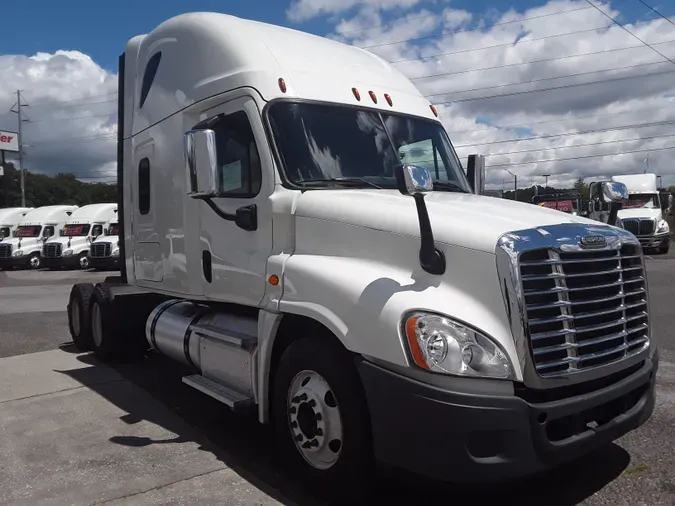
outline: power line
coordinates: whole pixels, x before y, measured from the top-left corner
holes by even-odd
[[[391,61],[389,63],[393,64],[412,61],[422,61],[434,58],[484,50],[505,47],[514,47],[515,44],[523,44],[560,37],[585,33],[595,32],[602,29],[607,28],[607,24],[602,26],[558,34],[549,35],[525,40],[519,39],[514,42],[510,42],[477,48],[466,49],[420,57],[403,59]],[[649,20],[639,21],[634,24],[651,22],[653,19]]]
[[[487,125],[487,128],[474,128],[461,130],[447,131],[448,134],[453,133],[478,132],[490,130],[490,128],[504,129],[524,127],[525,128],[530,127],[533,125],[538,125],[552,123],[557,123],[580,119],[587,119],[631,113],[631,112],[657,110],[662,110],[666,107],[675,105],[671,103],[647,108],[636,108],[618,112],[595,114],[594,115],[578,116],[526,123],[521,124],[491,125]]]
[[[105,94],[93,95],[86,97],[82,97],[78,99],[66,100],[57,100],[56,102],[60,104],[66,104],[76,102],[80,102],[85,100],[89,100],[93,98],[99,98],[114,95],[118,95],[117,91],[114,92],[106,93]],[[54,105],[51,103],[44,102],[46,103],[39,103],[34,105],[33,107],[42,107],[46,106],[48,107]]]
[[[80,107],[94,105],[99,104],[112,103],[116,103],[118,100],[105,100],[107,101],[87,102],[89,103],[73,104],[64,106],[60,105],[46,104],[40,104],[39,106],[43,108],[47,107],[48,108],[52,108],[61,107],[65,108]]]
[[[87,136],[76,137],[48,139],[34,143],[34,145],[38,145],[56,143],[60,143],[65,142],[70,145],[71,144],[78,144],[84,142],[93,142],[110,140],[115,139],[116,133],[108,133],[104,134],[100,134]]]
[[[116,116],[117,112],[111,113],[95,115],[77,116],[73,117],[57,118],[53,118],[48,120],[32,121],[31,120],[31,124],[42,123],[57,122],[69,120],[85,119],[92,118],[105,117]]]
[[[573,132],[569,132],[558,134],[552,134],[520,138],[516,138],[493,141],[485,143],[479,143],[456,145],[455,148],[461,148],[477,146],[484,146],[512,142],[519,142],[542,139],[586,134],[621,130],[633,128],[644,128],[654,126],[662,126],[671,124],[675,124],[675,120],[663,120],[665,121],[624,125],[618,127],[614,127]]]
[[[667,21],[675,26],[675,22],[674,22],[669,18],[665,16],[658,11],[654,8],[642,0],[637,0],[641,3]]]
[[[629,46],[624,48],[616,48],[564,56],[543,59],[517,63],[504,64],[488,67],[484,67],[459,71],[426,75],[422,76],[409,77],[410,81],[439,77],[443,77],[481,71],[499,69],[503,68],[527,65],[538,63],[542,63],[574,58],[597,55],[600,54],[644,48],[645,47],[641,44],[633,46]],[[651,44],[653,45],[657,45],[675,42],[675,38],[671,40]]]
[[[544,14],[530,17],[502,22],[484,26],[479,26],[472,28],[452,31],[442,32],[438,34],[410,39],[377,44],[366,46],[358,46],[364,49],[369,49],[410,42],[416,42],[434,38],[445,35],[453,35],[461,33],[465,33],[485,29],[511,24],[537,19],[550,17],[567,13],[585,10],[588,10],[592,7],[577,7],[577,8],[551,13]]]
[[[648,74],[635,75],[604,79],[590,82],[570,84],[547,88],[516,92],[512,92],[494,95],[469,98],[455,100],[444,102],[438,102],[433,105],[447,105],[457,103],[498,98],[550,91],[576,87],[585,86],[620,81],[628,79],[641,78],[647,78],[662,75],[675,73],[675,69],[670,71],[656,72]]]
[[[663,138],[675,137],[675,134],[665,134],[663,135],[659,135],[643,137],[628,139],[612,140],[590,143],[566,146],[562,146],[538,148],[506,152],[494,153],[485,154],[485,157],[492,157],[501,156],[531,152],[553,150],[578,148],[625,142],[633,142]]]
[[[610,156],[618,156],[626,154],[630,154],[647,152],[660,151],[675,149],[675,145],[670,147],[645,149],[626,151],[610,154],[601,154],[580,156],[574,157],[539,160],[528,162],[513,163],[490,165],[489,168],[498,168],[502,167],[526,165],[540,163],[547,163],[561,161],[567,161]]]
[[[635,34],[626,28],[623,24],[619,22],[601,9],[589,0],[585,0],[586,2],[610,20],[646,46],[650,48],[655,52],[671,63],[675,65],[675,61],[672,60],[662,53],[644,41],[639,37]]]
[[[566,78],[576,77],[614,71],[626,70],[634,68],[655,65],[662,65],[667,62],[660,61],[654,62],[637,64],[621,67],[590,71],[573,74],[535,79],[528,81],[515,82],[496,85],[473,88],[461,90],[453,90],[440,93],[425,95],[426,98],[450,94],[464,93],[483,90],[499,88],[510,86],[515,86]]]

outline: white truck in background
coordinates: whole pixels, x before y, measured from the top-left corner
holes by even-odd
[[[666,202],[662,202],[662,196],[657,187],[657,176],[652,173],[621,175],[612,176],[611,181],[625,184],[628,193],[628,197],[616,214],[616,225],[629,231],[637,237],[642,247],[648,249],[655,249],[660,253],[668,253],[670,245],[670,234],[669,225],[665,218],[664,209],[670,208],[672,204],[672,197]],[[606,223],[610,213],[609,206],[599,198],[602,182],[598,181],[589,184],[590,199],[588,204],[589,218]]]
[[[621,175],[613,176],[610,180],[626,184],[629,196],[628,201],[623,204],[622,208],[618,213],[618,225],[637,236],[643,248],[657,249],[659,253],[668,253],[670,244],[670,233],[669,226],[664,216],[660,193],[657,186],[657,176],[651,172],[643,174]]]
[[[29,267],[36,270],[42,266],[42,249],[43,243],[53,236],[58,234],[69,218],[79,207],[75,205],[53,205],[36,208],[26,213],[14,231],[11,238],[5,238],[0,244],[0,269],[10,269],[14,267]]]
[[[28,212],[34,208],[18,207],[11,208],[4,208],[0,209],[0,242],[5,238],[11,237],[14,231],[27,212]]]
[[[98,270],[102,270],[119,269],[120,262],[119,247],[119,224],[117,216],[107,224],[103,230],[103,234],[98,236],[90,245],[89,256],[89,267]]]
[[[192,371],[183,382],[235,410],[252,409],[261,423],[272,423],[284,467],[314,485],[330,484],[336,492],[356,492],[369,485],[376,462],[451,481],[497,481],[528,475],[585,455],[645,423],[654,409],[658,348],[651,332],[644,257],[636,237],[622,229],[557,211],[482,195],[483,157],[472,156],[466,175],[433,105],[396,68],[367,51],[297,31],[214,13],[182,14],[129,41],[119,61],[118,160],[121,274],[98,284],[74,284],[68,304],[70,331],[77,346],[104,361],[142,358],[149,349],[187,365]],[[625,185],[608,182],[601,184],[603,202],[624,201]],[[415,164],[401,163],[401,159],[414,156]]]
[[[66,267],[85,269],[89,268],[89,248],[92,241],[102,234],[104,225],[117,215],[117,203],[100,203],[82,206],[73,213],[58,235],[54,235],[44,243],[42,254],[43,266],[55,269]]]

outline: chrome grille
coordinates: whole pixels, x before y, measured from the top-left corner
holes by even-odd
[[[10,258],[12,254],[12,245],[10,244],[4,244],[0,243],[0,258]]]
[[[111,243],[104,242],[102,243],[93,243],[90,248],[90,256],[93,258],[98,258],[109,257],[111,254]]]
[[[655,219],[648,219],[630,218],[628,219],[622,219],[622,225],[624,229],[628,231],[637,236],[653,235],[655,231]]]
[[[525,316],[533,361],[538,374],[543,377],[562,376],[614,362],[639,353],[648,346],[648,309],[645,277],[640,247],[634,244],[623,244],[619,250],[561,252],[553,249],[542,249],[525,252],[520,255],[519,267],[525,304]]]
[[[62,255],[62,245],[59,243],[53,243],[51,244],[46,244],[44,245],[42,254],[44,258],[60,258]]]

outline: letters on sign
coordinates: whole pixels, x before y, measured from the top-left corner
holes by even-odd
[[[0,150],[7,151],[19,151],[19,145],[18,134],[12,132],[0,131]]]

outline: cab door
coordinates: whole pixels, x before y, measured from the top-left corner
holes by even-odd
[[[272,247],[271,195],[274,189],[274,172],[271,154],[264,133],[259,110],[254,100],[249,97],[240,97],[207,111],[209,117],[218,116],[218,122],[211,128],[215,132],[220,195],[210,200],[217,208],[213,208],[206,202],[200,202],[200,238],[203,293],[207,298],[253,306],[257,306],[264,297],[266,285],[266,266]],[[219,216],[217,210],[230,214],[241,212],[256,213],[255,229],[246,229]]]

